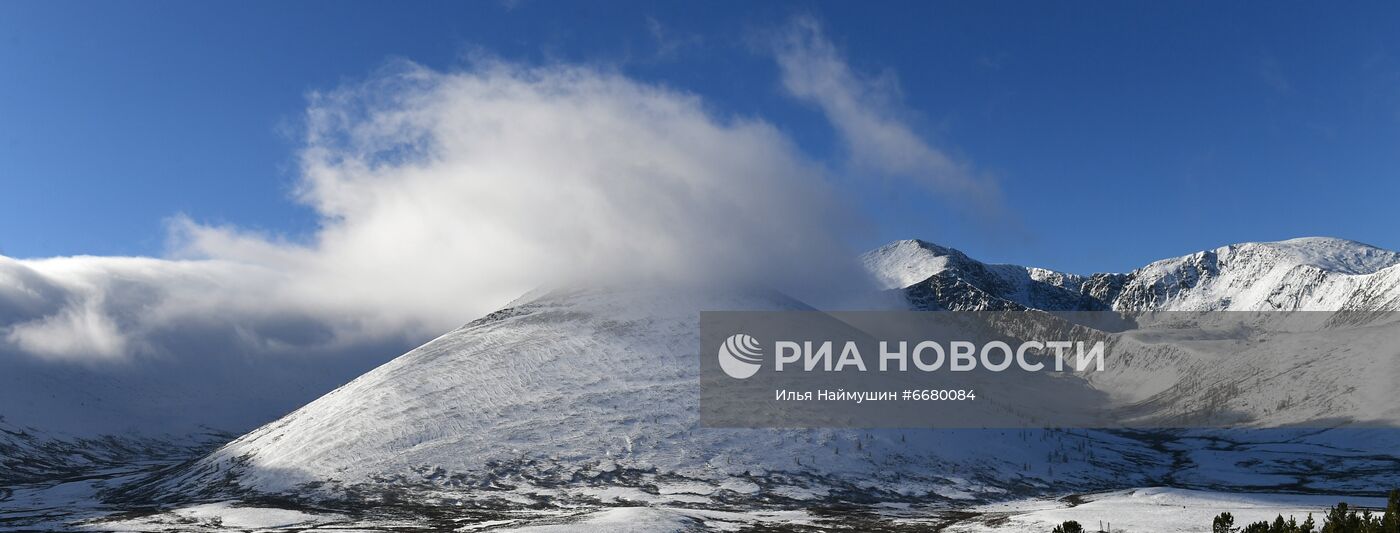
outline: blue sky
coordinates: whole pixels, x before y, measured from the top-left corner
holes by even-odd
[[[902,184],[848,175],[841,180],[872,221],[858,237],[862,246],[916,236],[963,249],[976,257],[1077,271],[1126,270],[1155,259],[1238,241],[1330,234],[1400,250],[1400,227],[1394,216],[1400,180],[1400,4],[1155,3],[888,3],[872,8],[854,3],[547,3],[525,0],[510,3],[188,2],[0,2],[0,254],[18,257],[65,255],[161,255],[166,249],[166,223],[174,215],[291,236],[313,233],[318,216],[292,199],[300,127],[308,93],[362,80],[398,58],[449,71],[479,52],[529,64],[585,63],[699,95],[716,114],[761,117],[784,131],[810,156],[852,175],[835,133],[817,109],[784,93],[774,58],[755,43],[800,15],[816,18],[855,72],[897,83],[901,114],[918,134],[999,182],[1014,221],[975,219],[957,207],[959,199]]]

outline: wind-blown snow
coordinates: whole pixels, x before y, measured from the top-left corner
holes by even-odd
[[[924,280],[946,269],[950,258],[955,254],[953,250],[915,240],[901,240],[871,251],[862,256],[863,263],[884,289],[897,289],[907,287]]]

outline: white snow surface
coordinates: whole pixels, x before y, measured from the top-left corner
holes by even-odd
[[[1152,263],[1131,273],[1133,280],[1113,304],[1119,310],[1166,310],[1189,311],[1212,310],[1257,311],[1290,310],[1400,310],[1400,253],[1342,239],[1311,237],[1275,242],[1237,244]]]
[[[896,289],[910,286],[946,269],[951,256],[957,252],[951,249],[916,240],[901,240],[881,247],[862,255],[862,262],[884,289]]]
[[[952,525],[944,531],[959,533],[1003,532],[1008,533],[1043,533],[1068,520],[1078,521],[1087,531],[1099,531],[1101,521],[1105,531],[1169,533],[1204,533],[1209,531],[1213,518],[1224,512],[1230,512],[1235,518],[1235,526],[1240,527],[1259,521],[1272,521],[1280,515],[1286,520],[1292,515],[1301,524],[1311,512],[1319,529],[1326,509],[1344,500],[1354,507],[1384,508],[1384,498],[1309,495],[1240,493],[1149,487],[1089,495],[1084,503],[1071,505],[1059,500],[1020,500],[973,507],[969,511],[984,514],[974,520]]]
[[[295,510],[245,505],[233,500],[181,507],[147,517],[119,520],[103,520],[84,524],[80,529],[100,531],[164,532],[179,529],[190,531],[260,530],[275,529],[308,528],[344,520],[343,516],[328,513],[312,514]]]
[[[506,475],[517,485],[520,473],[565,479],[597,479],[630,469],[648,472],[644,483],[681,483],[691,495],[756,492],[750,477],[784,472],[797,478],[769,488],[817,498],[828,493],[827,483],[876,488],[913,496],[942,494],[962,498],[999,494],[1007,490],[977,480],[990,477],[1017,486],[1046,486],[1050,479],[1089,485],[1144,478],[1150,471],[1134,464],[1137,454],[1154,454],[1143,445],[1109,435],[1067,434],[1002,430],[778,430],[701,428],[698,419],[698,309],[773,309],[796,304],[766,297],[655,293],[646,291],[555,291],[453,331],[365,375],[310,404],[231,443],[168,482],[171,492],[197,491],[236,471],[239,486],[263,492],[293,491],[302,483],[328,481],[330,487],[380,481],[453,485],[453,476]],[[1084,461],[1031,471],[1026,465],[1042,461],[1053,449],[1080,449],[1079,441],[1093,441],[1097,463]],[[830,477],[817,482],[802,475]]]
[[[578,521],[558,524],[530,526],[496,530],[517,533],[569,533],[581,531],[607,531],[621,533],[655,533],[678,532],[694,530],[700,521],[679,512],[664,509],[647,507],[616,507],[591,513]]]

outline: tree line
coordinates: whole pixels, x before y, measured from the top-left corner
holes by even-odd
[[[1293,515],[1286,519],[1280,514],[1272,521],[1260,521],[1236,527],[1233,514],[1224,512],[1214,518],[1211,525],[1211,533],[1400,533],[1400,490],[1393,490],[1389,493],[1386,508],[1382,514],[1377,515],[1369,510],[1358,510],[1343,502],[1329,508],[1322,518],[1320,530],[1311,513],[1300,523]],[[1085,533],[1083,526],[1072,519],[1054,527],[1051,533]]]

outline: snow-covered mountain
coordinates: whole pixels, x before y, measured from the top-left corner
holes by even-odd
[[[1157,322],[1217,320],[1216,329],[1260,330],[1232,337],[1194,338],[1162,329],[1109,336],[1119,358],[1103,372],[1085,375],[1086,380],[1124,404],[1136,404],[1145,417],[1181,424],[1247,421],[1254,426],[1316,425],[1318,420],[1366,420],[1378,425],[1400,424],[1400,403],[1393,401],[1393,384],[1400,380],[1400,254],[1348,240],[1314,237],[1275,242],[1236,244],[1155,262],[1127,273],[1072,274],[1031,267],[983,264],[956,250],[917,240],[898,241],[863,255],[863,263],[889,287],[898,287],[918,309],[1091,311],[1105,309],[1132,314],[1155,313]],[[1293,333],[1277,321],[1309,319],[1276,311],[1345,311],[1345,316],[1316,315],[1317,320],[1344,318],[1366,322],[1345,327],[1309,327]],[[1207,316],[1202,312],[1231,311]]]
[[[700,309],[781,309],[794,302],[750,295],[687,294],[636,290],[545,291],[444,335],[198,461],[134,489],[132,493],[160,499],[210,498],[253,493],[378,500],[409,495],[495,501],[504,505],[625,500],[643,495],[699,501],[775,503],[815,499],[994,498],[1008,493],[1167,483],[1207,487],[1266,486],[1284,475],[1306,490],[1364,491],[1399,478],[1378,464],[1398,465],[1400,460],[1382,452],[1400,443],[1394,431],[1356,429],[1154,433],[1033,430],[736,430],[701,428],[697,418],[696,311]],[[1085,310],[1334,309],[1394,310],[1399,254],[1337,239],[1300,239],[1275,243],[1246,243],[1161,261],[1126,274],[1075,275],[1019,266],[982,264],[960,252],[920,241],[898,241],[863,256],[872,273],[889,287],[902,288],[916,308]],[[1370,396],[1400,378],[1372,355],[1313,352],[1318,358],[1340,358],[1335,372],[1317,372],[1309,383],[1286,383],[1288,366],[1318,361],[1272,361],[1268,346],[1237,350],[1237,362],[1207,367],[1222,344],[1158,346],[1151,337],[1125,336],[1114,341],[1146,356],[1084,382],[1124,401],[1153,408],[1185,389],[1219,391],[1194,397],[1229,396],[1271,424],[1322,419],[1390,403]],[[1395,323],[1384,323],[1364,333],[1378,339],[1394,338]],[[1286,386],[1299,392],[1284,406],[1277,392]],[[1375,416],[1400,419],[1393,409]],[[1346,382],[1368,374],[1364,385]]]
[[[887,289],[903,289],[916,307],[921,309],[994,310],[1046,309],[1091,311],[1108,309],[1106,302],[1082,291],[1087,278],[1043,269],[1001,264],[987,264],[970,258],[960,251],[919,240],[901,240],[864,254],[861,259],[876,280]]]
[[[1016,491],[1038,492],[1058,483],[1107,487],[1125,477],[1143,480],[1149,473],[1123,474],[1161,454],[1140,443],[1116,436],[998,430],[974,431],[886,430],[765,430],[700,428],[696,355],[699,309],[787,309],[795,302],[748,295],[685,294],[610,290],[548,292],[468,324],[367,374],[282,419],[258,429],[146,490],[174,496],[296,492],[311,487],[323,497],[375,494],[385,490],[446,491],[462,498],[532,502],[589,501],[632,490],[710,501],[801,501],[834,496],[880,500],[990,497]],[[1076,462],[1029,468],[1050,455],[1077,458]]]
[[[971,259],[959,251],[918,240],[897,241],[863,255],[863,262],[887,288],[905,288],[915,303],[927,308],[978,309],[1030,308],[1052,310],[1185,311],[1400,310],[1400,253],[1341,239],[1314,237],[1275,242],[1235,244],[1155,262],[1128,273],[1073,274],[1016,265],[990,265]]]

